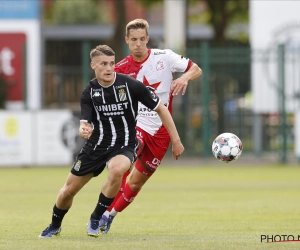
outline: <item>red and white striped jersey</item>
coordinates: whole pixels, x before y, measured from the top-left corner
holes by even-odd
[[[172,114],[172,95],[170,95],[170,90],[174,72],[185,72],[192,65],[192,61],[168,49],[164,50],[156,49],[148,49],[148,56],[143,62],[135,62],[132,55],[127,56],[121,61],[116,64],[115,69],[116,72],[126,74],[144,83],[144,85],[152,87],[156,89],[155,92],[162,102],[169,110]],[[156,134],[156,133],[162,125],[160,118],[156,112],[151,110],[139,102],[137,122],[137,126],[152,135]]]

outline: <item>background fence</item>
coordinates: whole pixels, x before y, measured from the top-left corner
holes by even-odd
[[[278,112],[261,114],[255,114],[252,110],[251,81],[251,65],[256,62],[265,63],[272,61],[273,64],[288,63],[293,64],[289,69],[289,75],[298,70],[298,64],[300,57],[300,52],[288,51],[281,59],[276,50],[271,56],[266,57],[266,51],[253,51],[248,46],[242,47],[231,47],[223,48],[210,46],[209,43],[203,42],[200,46],[186,49],[187,56],[200,66],[203,71],[202,77],[189,83],[188,90],[184,96],[175,96],[173,103],[173,116],[186,149],[185,155],[196,155],[207,156],[211,154],[211,143],[218,134],[225,132],[231,132],[239,136],[242,140],[245,153],[252,153],[258,156],[267,152],[280,156],[284,162],[286,155],[294,152],[294,114],[281,109],[280,102],[278,106]],[[60,53],[48,55],[46,54],[44,72],[44,108],[69,108],[75,111],[80,111],[79,100],[83,88],[89,79],[93,77],[93,72],[88,66],[89,60],[83,56],[87,55],[93,43],[76,42],[75,44],[69,43],[61,49],[61,43],[52,42],[45,47],[52,51],[61,51]],[[299,86],[299,78],[294,74],[295,78],[290,78],[292,86]],[[299,99],[295,98],[295,107],[299,107]],[[278,91],[279,95],[283,91]],[[283,100],[285,95],[282,93]]]

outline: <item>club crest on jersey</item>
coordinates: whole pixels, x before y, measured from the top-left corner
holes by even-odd
[[[156,65],[156,70],[158,71],[164,69],[164,66],[162,61],[158,61]]]
[[[81,162],[79,159],[74,166],[74,170],[77,171],[79,171],[81,166]]]
[[[118,93],[120,101],[123,101],[127,100],[127,97],[124,89],[119,89],[119,93]]]

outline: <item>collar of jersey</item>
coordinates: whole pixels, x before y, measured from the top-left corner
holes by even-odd
[[[112,86],[115,82],[116,78],[116,72],[114,72],[114,81],[112,82],[113,83],[108,86],[103,86],[97,79],[98,84],[102,87],[104,88],[108,88]]]
[[[151,53],[151,49],[149,47],[148,50],[148,55],[143,61],[139,62],[135,61],[132,55],[131,56],[133,61],[137,64],[141,64],[145,62],[149,57]]]

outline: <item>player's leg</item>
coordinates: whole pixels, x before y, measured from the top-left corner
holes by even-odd
[[[122,197],[121,197],[117,200],[113,209],[110,214],[114,216],[118,213],[116,212],[121,212],[131,203],[132,203],[135,198],[138,194],[144,184],[145,184],[155,171],[157,169],[152,169],[145,167],[145,162],[147,162],[149,158],[153,158],[152,152],[145,148],[142,156],[138,158],[138,159],[135,164],[129,179],[124,188]]]
[[[100,229],[102,226],[100,220],[103,214],[112,203],[121,186],[122,178],[125,172],[129,170],[131,165],[135,158],[135,154],[134,151],[127,151],[125,150],[110,159],[107,164],[108,170],[108,177],[103,185],[99,199],[95,208],[91,216],[88,226],[87,233],[89,236],[98,237],[100,233]]]
[[[128,175],[129,175],[131,170],[127,170],[129,171],[126,171],[122,178],[121,186],[118,192],[113,201],[107,210],[109,213],[113,207],[114,207],[115,203],[119,198],[122,194],[127,180]]]
[[[56,236],[60,234],[62,221],[65,215],[68,211],[72,205],[73,199],[78,192],[93,176],[93,174],[89,174],[82,176],[76,176],[69,172],[66,182],[59,192],[57,197],[56,202],[53,208],[51,224],[38,236],[41,238],[49,238],[53,235],[57,235]]]
[[[124,155],[118,155],[110,159],[110,160],[107,165],[108,171],[108,176],[102,188],[102,193],[104,194],[108,197],[114,198],[116,195],[121,185],[123,175],[129,170],[132,163],[128,157]]]
[[[127,178],[131,171],[134,167],[133,167],[135,163],[131,166],[130,170],[126,171],[124,175],[123,176],[121,186],[118,193],[117,194],[114,199],[114,200],[107,210],[106,212],[108,217],[109,212],[111,211],[114,206],[116,202],[120,197],[123,193],[127,179]],[[138,142],[138,149],[137,156],[141,155],[142,152],[144,147],[143,132],[144,131],[137,127],[137,131],[136,135]]]
[[[169,137],[163,138],[165,137],[152,136],[142,130],[143,141],[145,142],[142,153],[138,158],[135,164],[135,166],[128,181],[125,186],[122,197],[119,198],[114,207],[115,212],[121,212],[132,202],[139,192],[144,184],[146,183],[156,170],[160,164],[163,158],[167,151],[170,141]],[[112,210],[110,215],[115,215],[114,211]]]
[[[113,209],[107,215],[106,211],[104,215],[107,219],[107,225],[103,233],[107,233],[109,230],[112,222],[117,213],[122,211],[129,205],[130,205],[135,198],[138,194],[142,187],[148,180],[156,170],[165,154],[167,152],[168,146],[170,141],[168,137],[166,138],[157,138],[150,135],[144,132],[143,137],[145,142],[147,142],[144,146],[142,153],[138,158],[133,169],[128,182],[126,184],[122,195],[116,202]]]

